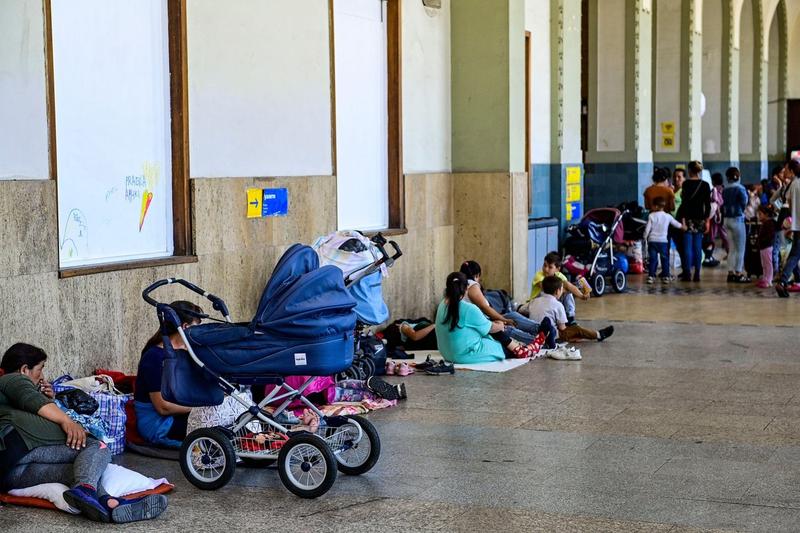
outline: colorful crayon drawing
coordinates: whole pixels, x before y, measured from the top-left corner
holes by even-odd
[[[143,175],[146,186],[141,196],[141,205],[139,223],[139,232],[141,232],[147,214],[153,199],[153,191],[159,183],[160,169],[158,163],[150,162],[143,162]]]
[[[141,232],[144,222],[147,213],[153,198],[153,193],[147,190],[145,190],[142,196],[142,201],[140,214],[139,225],[139,232]]]

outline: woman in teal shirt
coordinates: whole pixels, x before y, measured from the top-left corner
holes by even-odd
[[[537,353],[541,345],[540,336],[531,344],[525,345],[513,340],[504,332],[505,324],[499,321],[493,322],[487,319],[478,307],[462,300],[467,291],[467,279],[462,272],[454,272],[447,276],[444,300],[438,306],[435,322],[443,325],[435,328],[439,350],[448,362],[463,364],[486,363],[505,359],[506,357],[519,358],[531,357]]]

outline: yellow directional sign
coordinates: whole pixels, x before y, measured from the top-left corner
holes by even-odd
[[[247,189],[247,218],[258,218],[262,217],[262,208],[263,190],[259,188]]]

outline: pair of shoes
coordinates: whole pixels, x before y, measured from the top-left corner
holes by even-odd
[[[409,366],[407,362],[404,361],[399,363],[390,360],[386,362],[385,373],[387,375],[395,375],[404,377],[414,373],[414,369]]]
[[[384,399],[389,400],[402,400],[407,398],[405,384],[393,385],[379,378],[373,376],[366,380],[366,385],[367,389]]]
[[[614,327],[615,326],[611,325],[607,327],[600,330],[599,329],[599,334],[600,336],[598,340],[600,342],[601,342],[613,335],[614,331]]]
[[[776,292],[780,298],[788,298],[789,294],[788,290],[786,286],[783,282],[777,282],[774,286]]]
[[[549,357],[555,360],[559,360],[578,361],[582,359],[582,357],[579,349],[572,347],[562,347],[554,349],[549,351],[548,356]]]
[[[652,276],[648,276],[646,280],[646,284],[650,285],[654,284],[655,280],[656,279]]]
[[[426,369],[425,374],[432,375],[449,374],[453,375],[455,371],[454,364],[449,364],[442,360],[437,364]]]
[[[166,496],[159,494],[154,494],[135,499],[113,498],[118,501],[118,505],[110,510],[111,519],[115,523],[128,523],[146,520],[153,519],[159,516],[166,510],[168,502]],[[108,506],[108,500],[112,498],[105,495],[102,499],[104,504]]]
[[[442,361],[434,361],[429,354],[425,361],[420,363],[414,363],[414,368],[419,371],[424,371],[431,367],[437,365]]]

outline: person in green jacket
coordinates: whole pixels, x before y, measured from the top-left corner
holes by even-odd
[[[154,495],[134,500],[110,497],[100,484],[100,479],[111,459],[111,452],[105,444],[87,435],[83,427],[68,417],[53,401],[54,395],[52,387],[44,378],[43,370],[47,356],[42,349],[28,344],[18,343],[7,349],[0,364],[0,490],[22,489],[45,483],[61,483],[71,488],[64,492],[65,501],[90,519],[102,522],[129,522],[156,517],[167,507],[166,496]]]
[[[539,351],[545,335],[539,335],[532,343],[525,345],[512,339],[504,332],[505,323],[498,321],[491,322],[477,306],[464,300],[468,285],[466,276],[460,272],[454,272],[447,276],[444,300],[439,304],[435,320],[436,326],[435,330],[439,349],[444,359],[452,363],[465,364],[486,363],[502,360],[506,358],[523,358],[535,356]]]

